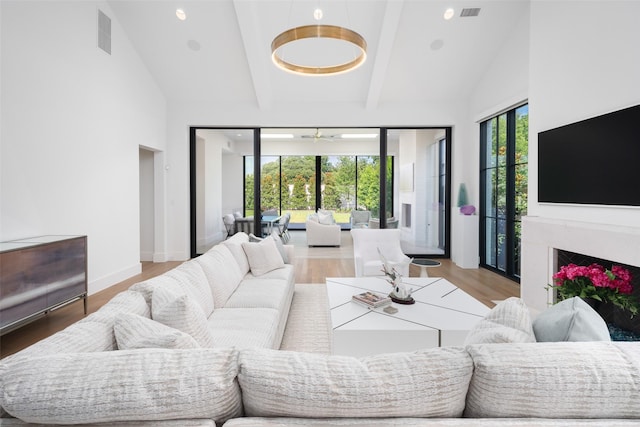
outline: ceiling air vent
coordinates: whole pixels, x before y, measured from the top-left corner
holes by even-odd
[[[478,16],[480,12],[480,8],[463,8],[460,14],[460,17],[476,17]]]
[[[100,10],[98,10],[98,47],[107,53],[111,55],[111,19],[104,13]]]

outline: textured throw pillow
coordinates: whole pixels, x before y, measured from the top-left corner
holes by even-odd
[[[591,307],[579,297],[574,297],[562,301],[552,306],[543,312],[539,314],[533,323],[533,328],[537,342],[578,341],[611,341],[607,325],[600,315]]]
[[[151,349],[141,351],[111,351],[92,353],[60,354],[16,359],[0,376],[0,400],[7,412],[20,419],[15,425],[43,424],[84,425],[96,423],[115,423],[103,425],[131,426],[135,425],[164,426],[166,420],[202,419],[216,421],[216,425],[223,425],[225,420],[242,416],[242,401],[237,379],[237,349],[227,348],[183,350]],[[176,426],[192,425],[178,420]]]
[[[474,326],[465,339],[465,345],[485,343],[523,343],[536,341],[528,308],[520,298],[512,297],[499,303],[481,320]]]
[[[349,418],[432,417],[461,417],[465,404],[465,398],[473,370],[472,361],[468,353],[462,348],[446,347],[406,353],[385,354],[358,359],[350,357],[321,355],[309,353],[262,349],[246,349],[239,354],[240,370],[238,378],[242,391],[245,415],[262,417]]]
[[[506,345],[484,344],[469,346],[467,350],[474,362],[474,371],[466,401],[465,418],[543,418],[548,420],[550,425],[563,424],[550,419],[569,419],[578,418],[593,422],[593,425],[608,425],[610,420],[600,422],[585,419],[596,418],[635,419],[636,424],[640,415],[640,400],[638,396],[638,379],[640,375],[640,354],[635,343],[589,342],[556,342],[552,343],[517,343]],[[528,421],[525,425],[536,425],[536,421]]]
[[[242,244],[244,250],[247,256],[252,274],[256,276],[259,276],[276,269],[284,267],[284,262],[282,257],[278,251],[275,241],[271,238],[264,238],[261,242],[255,243],[248,242]]]
[[[288,256],[281,238],[280,237],[277,231],[274,230],[271,235],[270,237],[275,241],[278,251],[282,257],[284,263],[287,264],[289,263]]]
[[[166,289],[162,288],[158,288],[153,292],[152,299],[152,319],[190,335],[202,347],[213,347],[213,340],[208,327],[207,319],[198,305],[188,295],[177,295]]]
[[[199,346],[193,337],[183,332],[147,318],[137,315],[124,313],[115,320],[114,331],[119,350],[147,348],[160,348],[177,349],[198,348]]]
[[[318,210],[318,223],[326,225],[330,225],[334,223],[333,214],[331,211],[322,210]]]

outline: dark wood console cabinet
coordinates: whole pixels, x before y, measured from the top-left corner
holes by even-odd
[[[0,335],[15,329],[54,309],[78,300],[84,300],[84,312],[87,313],[87,236],[60,236],[48,235],[4,242],[0,242]]]

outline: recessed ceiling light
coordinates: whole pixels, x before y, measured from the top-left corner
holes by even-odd
[[[431,50],[436,51],[441,49],[444,45],[444,41],[441,39],[435,39],[431,44],[430,46]]]
[[[323,18],[323,13],[322,9],[318,8],[316,8],[313,13],[314,18],[319,21],[320,20]]]
[[[184,10],[179,8],[177,9],[176,10],[176,15],[178,19],[182,21],[186,20],[186,14]]]
[[[293,138],[293,134],[261,134],[261,138],[268,139],[289,139]]]
[[[201,48],[201,46],[199,42],[195,40],[191,39],[187,42],[187,47],[193,51],[199,51]]]
[[[444,16],[443,16],[445,20],[449,20],[454,16],[455,12],[453,8],[449,8],[444,12]]]

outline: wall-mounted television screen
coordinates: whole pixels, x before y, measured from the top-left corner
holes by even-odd
[[[633,206],[640,206],[640,105],[538,133],[538,202],[581,204]]]

